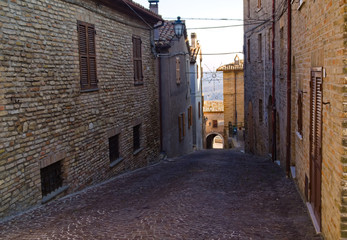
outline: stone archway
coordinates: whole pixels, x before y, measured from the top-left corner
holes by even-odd
[[[213,149],[214,147],[214,141],[217,136],[219,136],[222,140],[222,146],[224,146],[224,139],[222,135],[218,133],[210,133],[210,134],[206,136],[206,149]]]

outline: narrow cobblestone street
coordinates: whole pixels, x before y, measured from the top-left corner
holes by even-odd
[[[0,239],[280,239],[322,239],[316,235],[308,214],[292,180],[285,178],[283,171],[269,160],[255,157],[235,151],[219,150],[208,150],[194,153],[180,158],[163,161],[158,164],[130,173],[125,174],[103,184],[85,190],[81,192],[47,204],[5,222],[0,222]]]

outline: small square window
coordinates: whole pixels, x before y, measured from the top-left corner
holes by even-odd
[[[61,161],[56,162],[41,169],[40,170],[41,180],[41,184],[42,196],[45,196],[49,194],[59,188],[62,187],[63,180],[62,175],[62,171]]]
[[[116,160],[120,157],[119,148],[119,135],[115,135],[115,136],[109,138],[109,152],[110,162],[114,162]]]
[[[133,128],[133,150],[135,151],[139,149],[140,149],[140,129],[141,125],[140,124],[134,127]]]
[[[211,121],[213,122],[213,128],[217,128],[218,126],[218,121],[216,120]]]

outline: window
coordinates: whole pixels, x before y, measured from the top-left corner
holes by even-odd
[[[269,28],[268,39],[268,45],[269,53],[268,51],[269,57],[269,59],[272,59],[272,27]]]
[[[193,111],[192,112],[192,107],[191,105],[188,109],[188,129],[189,127],[189,130],[192,125],[192,121],[193,115],[192,117]]]
[[[262,4],[261,1],[262,0],[258,0],[258,7],[257,5],[258,9],[260,9]]]
[[[198,103],[198,114],[199,120],[201,117],[201,105],[199,101]]]
[[[247,59],[249,63],[251,61],[250,56],[250,39],[248,39],[247,42]]]
[[[45,196],[49,194],[62,186],[63,181],[62,176],[62,170],[61,161],[59,161],[40,169],[41,181],[42,196]]]
[[[180,58],[178,57],[176,57],[176,83],[179,85],[181,81],[180,72]]]
[[[115,136],[109,138],[109,152],[110,162],[114,162],[116,160],[120,157],[119,148],[119,135],[115,135]]]
[[[259,99],[259,122],[262,123],[263,121],[263,103],[262,99]]]
[[[197,76],[196,74],[198,80],[199,78],[199,65],[196,66],[197,70],[196,68]]]
[[[216,128],[218,127],[218,121],[217,120],[213,120],[212,122],[213,126],[211,127]]]
[[[185,114],[183,113],[181,113],[178,118],[178,122],[179,136],[179,141],[181,142],[183,139],[185,135]]]
[[[301,136],[303,135],[302,131],[303,127],[303,106],[302,102],[303,92],[301,91],[299,91],[298,94],[297,104],[298,108],[298,117],[297,122],[298,128],[298,132]]]
[[[133,59],[134,77],[134,83],[135,85],[139,85],[143,84],[143,78],[142,59],[142,51],[141,46],[142,42],[140,37],[133,36],[132,40],[133,44]]]
[[[262,34],[258,34],[258,60],[261,61],[262,59]]]
[[[133,147],[134,153],[135,151],[140,149],[140,130],[141,124],[138,125],[133,127]]]
[[[80,82],[81,90],[92,90],[98,88],[97,84],[98,80],[97,79],[96,62],[95,39],[95,29],[94,25],[78,21],[78,40],[79,50],[80,72]]]
[[[250,7],[251,9],[250,4],[250,0],[247,0],[247,16],[250,17]]]

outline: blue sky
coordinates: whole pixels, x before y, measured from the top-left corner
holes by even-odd
[[[191,28],[195,28],[215,26],[221,26],[242,24],[242,21],[216,21],[188,20],[185,18],[218,18],[239,19],[243,19],[243,0],[215,0],[211,1],[203,0],[159,0],[159,14],[163,16],[164,19],[181,17],[181,19],[186,21],[189,37],[191,32],[196,32],[203,53],[215,53],[238,52],[243,50],[243,27],[234,27],[214,29],[189,29]],[[203,63],[204,71],[215,71],[219,66],[233,62],[235,55],[219,55],[215,56],[203,55]],[[132,0],[148,8],[149,6],[148,0]],[[240,58],[244,56],[239,54]]]

